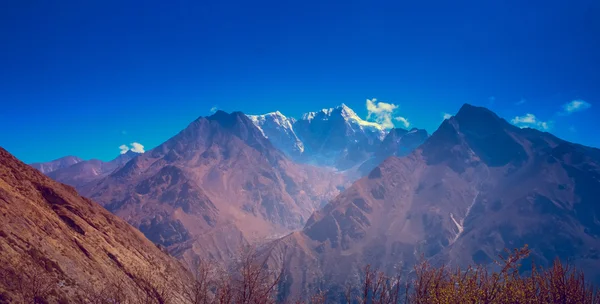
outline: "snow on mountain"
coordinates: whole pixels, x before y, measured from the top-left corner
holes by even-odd
[[[383,126],[375,122],[366,121],[361,118],[349,107],[342,103],[340,106],[334,108],[324,109],[320,111],[316,112],[309,112],[302,115],[302,120],[311,121],[315,119],[325,120],[329,120],[332,116],[337,114],[341,115],[348,124],[352,127],[356,127],[363,131],[368,131],[378,133],[381,140],[384,138],[387,132]]]
[[[292,118],[288,118],[280,112],[278,111],[260,115],[246,115],[253,122],[266,138],[270,140],[274,146],[281,150],[288,155],[295,156],[302,154],[304,151],[304,144],[298,137],[294,131],[293,124],[296,120]]]
[[[287,117],[278,111],[261,115],[247,115],[250,119],[274,145],[296,161],[321,165],[337,167],[339,169],[346,169],[366,160],[384,138],[388,131],[380,124],[364,120],[345,104],[336,107],[303,114],[299,120]]]

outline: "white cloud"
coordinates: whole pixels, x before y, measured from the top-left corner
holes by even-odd
[[[443,114],[443,119],[446,120],[451,118],[452,116],[451,114],[447,113],[443,113],[442,116]]]
[[[124,154],[130,151],[137,153],[143,153],[145,152],[144,147],[143,145],[137,142],[134,142],[129,145],[129,146],[124,144],[120,146],[119,145],[120,153],[120,154]]]
[[[533,128],[541,130],[549,130],[551,126],[552,122],[550,121],[546,122],[538,120],[535,115],[528,113],[522,116],[517,116],[512,119],[511,122],[512,123],[517,126],[522,128],[526,127]]]
[[[496,99],[496,97],[495,96],[491,96],[488,98],[488,102],[489,106],[493,105],[495,103]]]
[[[405,118],[400,116],[395,117],[393,116],[394,112],[398,109],[398,105],[382,102],[378,102],[374,97],[373,99],[367,99],[366,102],[367,112],[368,110],[367,120],[372,120],[378,123],[383,127],[387,129],[390,129],[394,127],[393,120],[400,121],[406,128],[410,125],[409,121]]]
[[[560,114],[567,115],[571,114],[573,113],[582,111],[590,108],[591,106],[592,105],[587,102],[582,100],[575,100],[563,105],[563,112]]]
[[[521,105],[525,103],[527,101],[523,98],[521,99],[514,104],[516,105]]]
[[[399,117],[395,117],[394,119],[399,122],[406,128],[408,128],[410,126],[410,122],[404,117],[398,116]]]
[[[145,152],[144,147],[142,144],[135,142],[134,142],[130,144],[131,148],[131,151],[137,153],[143,153]]]
[[[576,133],[577,131],[575,127],[574,126],[570,126],[569,129],[570,132]]]
[[[120,151],[121,149],[120,154],[124,154],[128,152],[129,151],[129,147],[126,145],[123,145],[119,146]]]
[[[210,113],[214,113],[218,110],[217,106],[213,106],[212,108],[211,106]]]
[[[523,116],[517,116],[510,121],[514,124],[531,124],[536,122],[536,118],[535,115],[529,113]]]

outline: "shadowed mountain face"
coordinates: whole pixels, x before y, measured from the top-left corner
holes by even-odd
[[[376,153],[377,158],[386,158],[393,155],[399,157],[404,156],[409,154],[424,142],[429,136],[425,130],[413,128],[409,131],[399,128],[395,128],[390,131],[381,144]]]
[[[164,253],[138,231],[124,221],[90,200],[80,196],[73,188],[54,181],[16,159],[0,147],[0,296],[12,298],[15,304],[31,300],[19,298],[24,288],[36,288],[38,292],[48,292],[40,296],[51,303],[60,300],[64,303],[68,303],[77,296],[89,297],[93,291],[98,292],[114,284],[120,284],[126,294],[131,295],[140,290],[133,278],[152,272],[152,278],[158,284],[182,284],[189,276],[174,259]],[[181,299],[174,298],[179,304]]]
[[[358,171],[364,176],[390,156],[395,156],[400,157],[408,155],[411,153],[425,141],[429,136],[426,130],[414,128],[409,131],[401,128],[394,128],[389,132],[381,143],[377,148],[371,158],[360,165]]]
[[[42,173],[47,174],[60,169],[66,168],[73,165],[83,161],[83,160],[77,157],[73,156],[67,156],[49,162],[43,163],[34,163],[30,165],[37,169]]]
[[[360,266],[368,263],[389,272],[400,269],[408,270],[422,254],[436,262],[450,262],[454,264],[478,263],[489,264],[504,247],[513,248],[528,244],[537,265],[547,265],[555,256],[570,260],[584,269],[593,281],[600,282],[600,203],[600,151],[560,140],[550,134],[531,129],[521,129],[511,125],[487,109],[464,105],[456,116],[444,121],[438,130],[414,152],[403,158],[389,158],[311,217],[302,232],[292,234],[278,241],[278,245],[291,253],[288,268],[292,284],[291,293],[299,293],[320,280],[342,284]]]
[[[207,256],[220,260],[228,259],[243,244],[258,243],[302,227],[312,212],[323,205],[339,192],[338,186],[343,184],[342,177],[328,170],[292,163],[264,137],[260,130],[242,113],[236,112],[229,114],[218,110],[213,116],[199,118],[178,134],[154,149],[136,157],[119,169],[98,181],[82,187],[82,191],[142,231],[150,240],[169,247],[172,253],[189,261],[197,255]]]

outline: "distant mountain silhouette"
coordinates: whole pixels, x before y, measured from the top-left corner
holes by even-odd
[[[127,163],[127,162],[141,154],[131,151],[127,151],[127,152],[118,156],[113,160],[106,162],[95,159],[85,161],[81,161],[69,166],[65,166],[53,171],[46,173],[49,177],[66,184],[79,188],[86,184],[99,179],[108,175]]]
[[[41,163],[35,163],[29,164],[33,167],[37,169],[41,172],[45,174],[51,173],[51,172],[71,166],[84,160],[74,156],[66,156],[49,162]]]

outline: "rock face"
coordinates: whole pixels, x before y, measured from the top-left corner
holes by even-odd
[[[411,152],[427,138],[427,131],[415,129],[410,131],[399,129],[392,129],[390,134],[380,124],[363,120],[350,108],[343,104],[337,107],[304,114],[300,119],[287,118],[279,112],[262,115],[249,115],[252,121],[273,144],[277,148],[284,152],[292,159],[297,162],[336,168],[340,170],[352,169],[364,164],[358,172],[369,171],[386,158],[392,155],[405,155]]]
[[[125,294],[134,295],[141,291],[134,279],[151,279],[154,283],[175,288],[169,284],[181,284],[189,276],[174,259],[164,253],[138,231],[94,202],[81,196],[71,187],[54,181],[16,159],[0,147],[0,297],[11,298],[16,303],[24,303],[33,300],[20,298],[26,292],[37,290],[39,296],[52,303],[60,300],[64,303],[71,303],[78,297],[88,304],[91,297],[106,288],[111,288],[119,284]],[[174,298],[177,303],[182,299]]]
[[[77,157],[73,156],[67,156],[49,162],[41,163],[35,163],[29,164],[33,167],[37,169],[42,173],[47,174],[55,171],[61,169],[66,168],[83,161],[83,160]]]
[[[159,146],[131,160],[124,166],[98,181],[82,186],[82,191],[111,211],[141,230],[150,240],[168,247],[171,252],[187,261],[191,261],[195,256],[206,256],[219,260],[229,259],[243,244],[264,242],[293,230],[302,228],[311,213],[339,193],[338,186],[343,184],[342,177],[332,171],[305,165],[299,165],[289,161],[281,151],[277,150],[248,117],[239,112],[229,113],[218,111],[212,116],[199,118],[178,134]]]
[[[547,265],[556,257],[573,262],[584,270],[592,281],[600,282],[600,203],[600,150],[566,142],[548,133],[515,127],[485,108],[464,105],[456,116],[444,121],[437,131],[410,155],[401,158],[390,157],[311,217],[302,232],[296,232],[276,242],[278,247],[290,253],[288,266],[292,295],[313,287],[320,282],[342,283],[366,263],[387,271],[408,270],[422,255],[434,261],[462,265],[469,263],[490,264],[502,249],[519,247],[528,244],[537,265]]]

